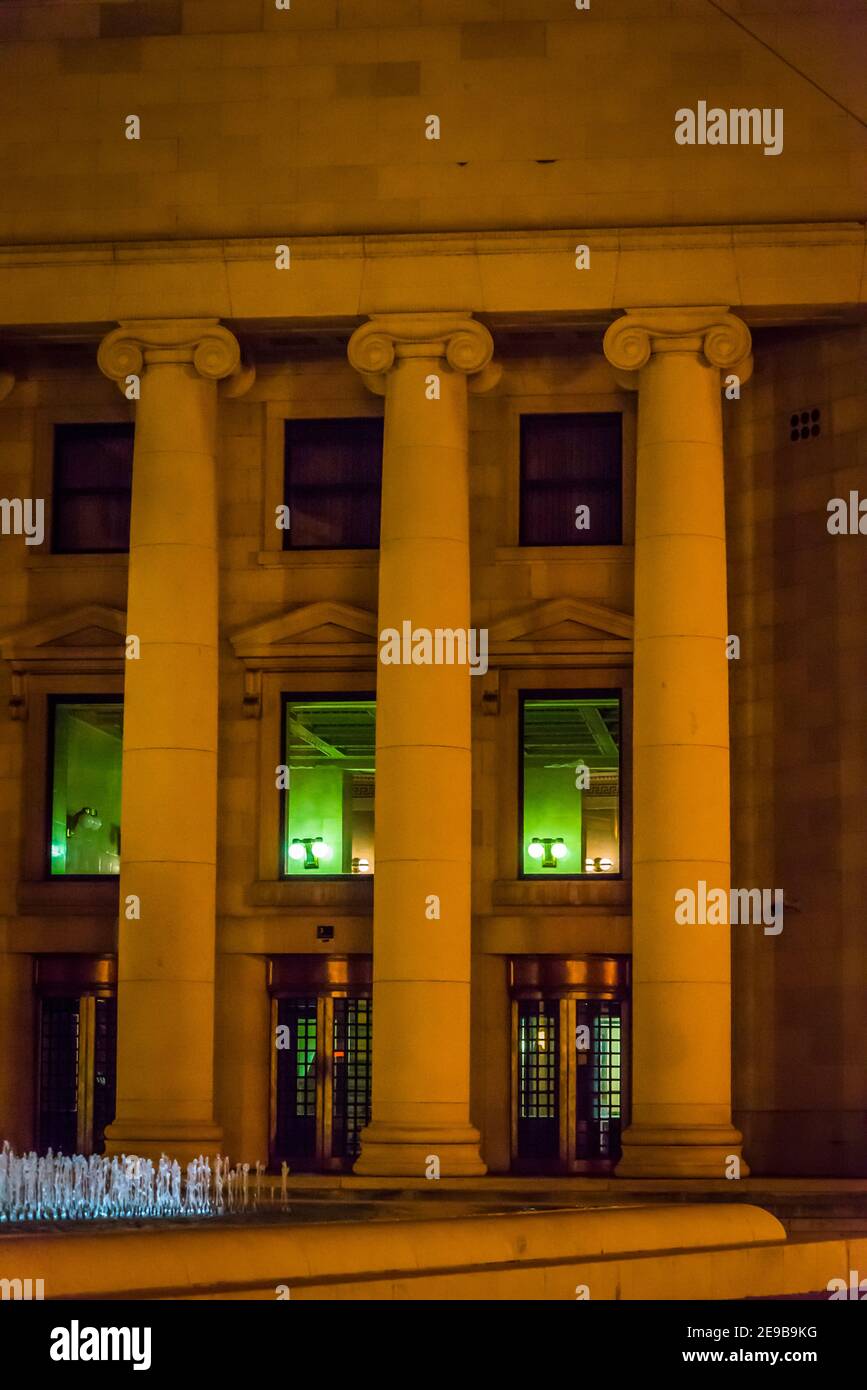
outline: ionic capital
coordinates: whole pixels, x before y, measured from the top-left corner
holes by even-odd
[[[385,378],[397,359],[412,357],[435,358],[444,357],[452,369],[475,379],[476,389],[483,383],[493,385],[497,374],[489,368],[493,352],[493,341],[489,331],[469,314],[458,312],[374,315],[352,335],[348,345],[349,362],[363,377],[369,388],[378,394],[383,392]]]
[[[120,325],[103,339],[98,350],[97,359],[100,370],[122,388],[129,375],[140,376],[144,369],[155,364],[190,364],[204,379],[216,381],[242,374],[240,346],[235,336],[216,319],[160,320],[122,320]]]
[[[648,363],[652,354],[668,352],[692,352],[704,358],[705,362],[720,369],[738,370],[742,380],[747,379],[751,369],[751,335],[745,323],[724,306],[629,310],[607,328],[603,342],[605,357],[620,372],[636,372]]]

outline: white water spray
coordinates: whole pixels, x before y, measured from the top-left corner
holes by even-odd
[[[0,1223],[48,1220],[85,1220],[150,1217],[220,1215],[227,1210],[246,1213],[249,1204],[248,1181],[249,1165],[231,1170],[228,1158],[217,1155],[213,1175],[209,1158],[202,1154],[187,1164],[185,1181],[179,1163],[162,1154],[157,1164],[150,1159],[124,1155],[116,1157],[53,1154],[52,1150],[42,1157],[32,1151],[19,1156],[5,1141],[0,1152]],[[256,1203],[261,1199],[261,1179],[257,1162]]]

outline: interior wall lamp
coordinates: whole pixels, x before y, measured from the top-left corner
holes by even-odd
[[[96,808],[84,806],[76,812],[67,816],[67,822],[66,833],[68,838],[75,834],[79,827],[96,830],[103,828]]]
[[[603,855],[602,857],[588,858],[585,861],[585,872],[590,873],[597,872],[606,873],[611,872],[614,866],[612,859]]]
[[[290,858],[297,861],[304,860],[303,866],[305,870],[318,870],[320,860],[329,860],[332,856],[332,849],[320,836],[304,838],[293,838],[289,848],[289,854]]]
[[[552,868],[557,867],[557,862],[567,856],[569,851],[562,837],[558,836],[551,837],[533,837],[527,847],[528,855],[533,859],[541,862],[541,868]]]

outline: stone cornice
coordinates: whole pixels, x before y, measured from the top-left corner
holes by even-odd
[[[840,223],[449,233],[291,238],[292,269],[274,269],[275,238],[0,247],[0,323],[21,332],[74,327],[76,337],[99,337],[114,323],[148,317],[156,303],[165,317],[224,320],[241,329],[264,331],[279,324],[282,332],[339,319],[352,325],[373,314],[449,311],[456,303],[496,327],[551,318],[576,327],[603,327],[627,306],[728,304],[752,325],[854,318],[867,310],[864,224]],[[574,248],[581,243],[591,247],[590,269],[576,270]]]
[[[829,246],[840,242],[863,247],[867,244],[867,226],[860,222],[824,222],[816,223],[726,224],[654,227],[546,229],[532,231],[433,232],[291,237],[293,259],[416,256],[421,248],[435,254],[507,254],[513,251],[529,253],[567,248],[574,243],[590,243],[601,250],[641,250],[651,246],[670,250],[702,248]],[[0,265],[43,265],[61,260],[70,263],[171,262],[244,260],[273,252],[274,236],[266,237],[11,245],[0,243]]]

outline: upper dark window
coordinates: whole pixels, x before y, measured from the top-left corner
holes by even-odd
[[[283,532],[283,549],[378,548],[379,542],[383,421],[378,418],[287,420],[285,438],[285,477],[284,500],[289,509],[289,523]]]
[[[134,427],[132,423],[100,424],[64,424],[54,426],[54,471],[52,513],[52,548],[55,553],[122,552],[129,549],[130,515]]]
[[[521,416],[521,462],[520,541],[521,545],[614,545],[622,542],[621,416],[617,413],[566,413]]]

